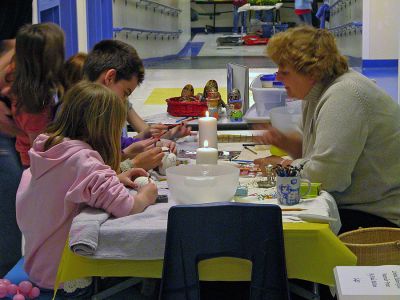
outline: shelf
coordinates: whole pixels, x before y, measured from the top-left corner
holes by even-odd
[[[148,8],[153,9],[154,12],[158,11],[162,13],[161,14],[165,13],[168,15],[174,16],[178,16],[178,14],[182,12],[180,9],[163,4],[155,1],[149,0],[136,0],[136,7],[143,5],[147,11]],[[127,0],[125,0],[125,4],[127,4]]]
[[[123,27],[115,27],[117,28],[113,28],[113,33],[116,34],[123,32],[125,32],[128,37],[129,32],[130,33],[135,33],[137,39],[138,39],[143,36],[147,39],[149,39],[149,37],[153,37],[156,41],[157,37],[159,37],[163,40],[165,36],[169,41],[170,38],[174,39],[179,37],[182,32],[181,30],[175,31],[164,31],[160,30],[144,29],[139,28]]]
[[[352,31],[355,33],[359,30],[362,31],[362,26],[363,26],[362,22],[354,21],[352,22],[351,22],[344,24],[331,28],[327,29],[331,32],[336,35],[339,35],[348,33]]]

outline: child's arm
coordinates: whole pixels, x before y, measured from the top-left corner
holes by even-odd
[[[120,181],[115,172],[108,166],[103,163],[97,152],[91,151],[91,153],[81,161],[81,165],[77,168],[76,173],[78,177],[74,184],[70,189],[66,196],[66,201],[70,201],[76,203],[84,203],[92,207],[100,208],[117,217],[123,217],[133,213],[139,212],[149,205],[154,204],[157,192],[157,188],[144,189],[144,191],[140,190],[138,194],[133,198],[125,187]],[[135,204],[137,196],[140,196]]]

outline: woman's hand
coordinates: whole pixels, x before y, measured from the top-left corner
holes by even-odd
[[[162,140],[158,141],[156,145],[159,147],[168,147],[171,153],[176,153],[176,143],[170,140],[164,139],[160,139]]]
[[[134,214],[142,212],[146,207],[155,203],[158,194],[158,190],[156,184],[152,182],[149,183],[141,187],[138,192],[135,196],[134,199],[134,203],[133,207],[130,214]]]
[[[300,158],[302,154],[302,137],[300,134],[296,133],[285,134],[281,132],[275,128],[270,125],[267,130],[263,131],[262,135],[255,137],[255,140],[260,143],[269,145],[273,145],[283,150],[288,153],[291,157],[296,158]]]
[[[275,166],[279,164],[285,167],[291,164],[292,160],[286,159],[282,159],[284,158],[277,156],[274,155],[263,158],[259,158],[254,160],[254,164],[259,165],[262,172],[265,177],[266,170],[265,167],[269,165]]]
[[[157,141],[157,139],[153,138],[153,137],[148,139],[143,140],[133,143],[124,149],[122,150],[124,158],[132,158],[138,154],[154,148]]]
[[[142,168],[146,170],[149,170],[154,168],[160,165],[162,160],[164,156],[164,154],[162,151],[161,147],[156,147],[154,148],[146,151],[135,156],[132,160],[133,165],[137,168]]]
[[[117,176],[122,184],[123,184],[127,187],[134,188],[134,189],[138,187],[137,186],[133,181],[138,177],[144,176],[146,177],[150,175],[143,169],[139,168],[133,168],[131,169],[130,169],[117,175]]]

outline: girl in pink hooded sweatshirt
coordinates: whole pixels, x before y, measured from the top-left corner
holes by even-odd
[[[121,154],[120,139],[126,116],[126,105],[110,90],[100,84],[85,82],[81,82],[67,92],[58,118],[47,128],[46,133],[38,136],[29,152],[31,166],[23,174],[17,194],[17,222],[25,238],[25,269],[31,281],[41,288],[52,289],[55,281],[57,270],[73,219],[85,206],[89,206],[103,209],[116,217],[121,217],[142,212],[149,205],[154,203],[157,195],[157,188],[154,183],[150,183],[141,188],[134,198],[128,192],[124,185],[133,187],[133,178],[140,176],[147,176],[147,172],[142,169],[134,169],[118,174]]]

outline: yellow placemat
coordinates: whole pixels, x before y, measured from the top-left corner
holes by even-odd
[[[149,96],[144,103],[146,105],[162,105],[166,104],[165,100],[169,98],[176,97],[180,96],[181,94],[182,88],[154,88]],[[227,96],[227,89],[225,88],[220,88],[219,91],[224,102],[226,102]],[[199,93],[203,93],[203,88],[195,88],[194,90],[195,96]]]

